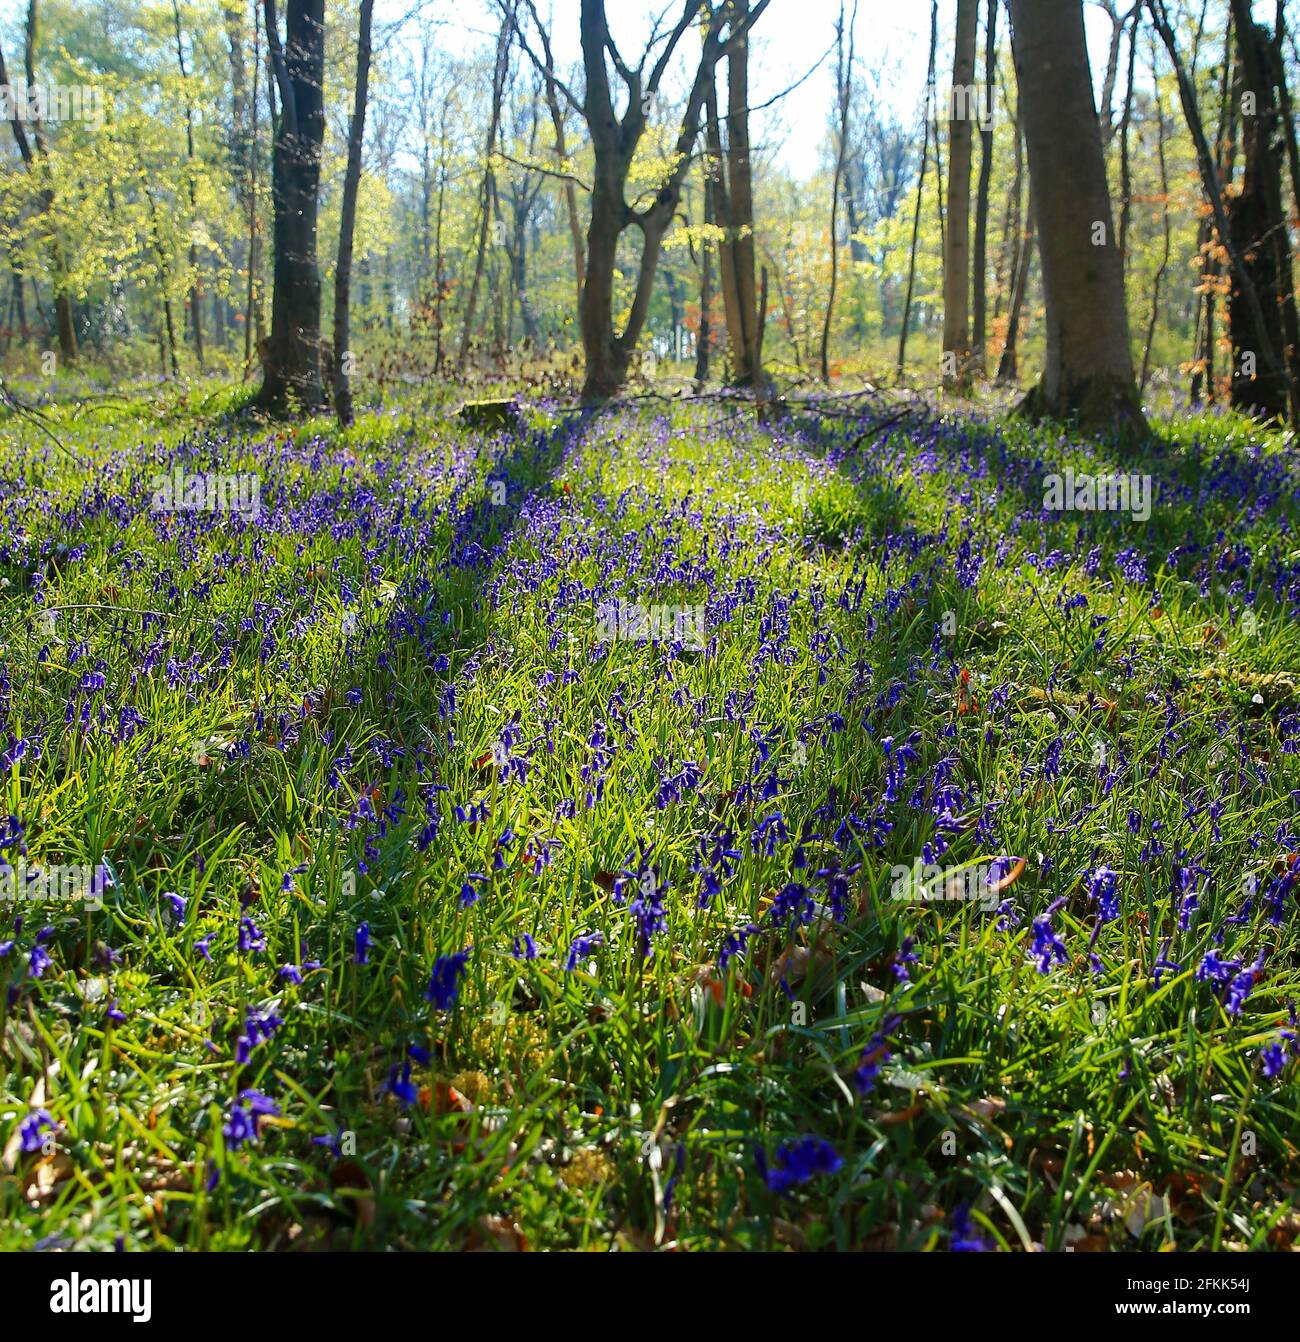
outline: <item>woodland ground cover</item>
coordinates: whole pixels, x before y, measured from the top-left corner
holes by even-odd
[[[26,418],[0,426],[0,619],[4,853],[15,872],[103,871],[92,891],[0,901],[0,1246],[910,1248],[1287,1247],[1296,1231],[1297,776],[1300,567],[1294,458],[1284,438],[1227,414],[1171,419],[1138,461],[1108,443],[998,417],[916,415],[879,431],[866,404],[841,399],[768,425],[728,399],[580,414],[533,402],[519,431],[466,432],[449,412],[372,411],[352,426],[251,427],[219,396],[162,420],[143,404],[48,415],[63,451]],[[1066,472],[1150,476],[1150,513],[1044,509],[1045,479]],[[252,477],[257,508],[187,508],[158,489],[178,478]],[[898,868],[942,873],[902,900]],[[993,898],[966,899],[974,869]]]

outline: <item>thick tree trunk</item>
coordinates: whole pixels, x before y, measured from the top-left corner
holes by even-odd
[[[1232,0],[1242,72],[1243,98],[1253,98],[1255,114],[1242,116],[1244,167],[1240,192],[1228,200],[1227,209],[1232,244],[1244,263],[1245,279],[1257,294],[1262,314],[1256,314],[1243,298],[1242,280],[1235,276],[1228,317],[1234,354],[1232,377],[1232,405],[1268,417],[1291,417],[1300,425],[1300,408],[1295,393],[1300,384],[1300,349],[1287,218],[1283,202],[1282,179],[1285,145],[1274,86],[1283,73],[1273,69],[1273,48],[1266,30],[1252,21],[1249,0]],[[1276,353],[1277,367],[1270,366],[1261,352],[1269,348]]]
[[[656,97],[672,55],[703,9],[701,0],[689,0],[672,30],[655,45],[653,67],[644,75],[652,54],[649,50],[635,69],[621,58],[607,26],[604,0],[581,0],[580,33],[586,83],[584,114],[595,155],[586,275],[579,312],[587,365],[583,399],[593,402],[609,398],[622,387],[634,348],[647,318],[660,244],[675,215],[700,129],[707,89],[727,43],[740,37],[766,8],[771,0],[758,0],[745,15],[721,6],[707,15],[700,41],[700,52],[673,150],[673,165],[650,205],[635,212],[626,204],[625,187],[637,145],[646,128],[648,107]],[[635,293],[624,330],[616,336],[612,311],[613,279],[619,234],[632,224],[642,232],[642,250]],[[615,112],[609,70],[611,62],[627,90],[627,105],[621,117]]]
[[[1185,119],[1194,142],[1204,190],[1212,208],[1221,243],[1230,260],[1232,277],[1230,321],[1236,321],[1232,308],[1245,309],[1249,316],[1253,344],[1248,348],[1258,368],[1262,365],[1270,378],[1285,383],[1294,418],[1300,423],[1300,405],[1296,404],[1297,380],[1294,376],[1296,349],[1284,350],[1269,339],[1276,317],[1269,312],[1252,276],[1253,257],[1246,257],[1237,241],[1238,227],[1228,216],[1224,189],[1201,121],[1196,92],[1179,55],[1176,39],[1164,0],[1149,0],[1151,15],[1175,70]],[[1238,30],[1242,66],[1253,45],[1247,36],[1254,28],[1249,5],[1232,0],[1234,25]],[[1253,116],[1263,117],[1263,101],[1256,96]],[[1289,305],[1291,330],[1295,324],[1293,299]],[[1242,86],[1248,89],[1250,82],[1243,67]],[[1240,364],[1234,368],[1234,378],[1246,369]],[[1261,133],[1258,124],[1251,133]],[[1289,280],[1289,258],[1286,272]]]
[[[736,383],[742,386],[754,386],[761,377],[758,359],[758,321],[751,156],[748,117],[748,34],[743,34],[731,47],[728,58],[727,165],[728,181],[728,226],[735,283],[738,327],[731,335]],[[749,0],[733,0],[738,20],[746,20],[749,9]]]
[[[717,107],[715,79],[710,75],[705,97],[705,135],[706,147],[705,170],[711,190],[711,199],[715,217],[713,221],[721,226],[723,235],[719,245],[719,281],[731,360],[733,379],[739,379],[744,346],[743,326],[736,266],[736,255],[731,227],[732,213],[727,180],[727,172]]]
[[[969,320],[970,271],[969,207],[973,132],[972,121],[982,100],[977,95],[973,97],[977,30],[978,0],[958,0],[954,65],[949,120],[950,155],[948,185],[947,227],[944,254],[944,314],[943,341],[945,385],[965,384],[970,347]]]
[[[583,398],[589,401],[605,400],[617,394],[625,382],[629,363],[628,352],[615,336],[612,309],[617,242],[625,224],[626,212],[622,192],[622,178],[615,184],[598,176],[593,187],[591,213],[587,237],[585,276],[580,311],[580,325],[586,361],[586,371]]]
[[[349,380],[352,362],[349,347],[350,288],[356,208],[361,173],[371,51],[371,23],[374,0],[361,0],[360,9],[353,111],[349,131],[348,156],[344,182],[335,283],[335,300],[333,324],[333,382],[335,411],[340,424],[346,426],[353,422],[352,394]]]
[[[1022,405],[1030,415],[1077,419],[1090,427],[1116,423],[1143,432],[1146,426],[1135,389],[1123,284],[1123,268],[1114,233],[1099,123],[1094,102],[1085,38],[1082,0],[1044,4],[1039,0],[1010,0],[1014,51],[1037,223],[1047,314],[1046,362],[1042,379]]]
[[[280,120],[276,132],[273,159],[274,268],[271,330],[264,365],[264,381],[253,403],[278,414],[295,402],[307,413],[324,408],[321,361],[321,286],[317,258],[318,191],[324,124],[324,0],[287,0],[285,41],[279,41],[274,0],[263,0],[270,59],[280,97]]]

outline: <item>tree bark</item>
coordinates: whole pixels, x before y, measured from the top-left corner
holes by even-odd
[[[728,43],[749,28],[771,1],[759,0],[743,19],[724,8],[710,12],[702,35],[700,53],[674,148],[674,164],[649,206],[634,211],[624,199],[628,173],[646,123],[649,104],[655,98],[668,65],[684,34],[701,14],[703,0],[688,0],[683,13],[670,33],[657,44],[657,56],[647,78],[643,73],[650,51],[635,70],[622,59],[607,27],[604,0],[581,0],[580,29],[586,84],[583,108],[595,155],[585,281],[579,311],[586,365],[583,399],[590,403],[606,400],[620,391],[648,312],[661,241],[677,210],[695,142],[700,131],[707,86]],[[643,234],[635,293],[623,332],[616,334],[612,306],[618,240],[623,231],[634,224]],[[614,110],[607,59],[615,67],[627,91],[627,106],[621,118]]]
[[[734,242],[731,226],[732,213],[727,182],[727,170],[717,106],[715,77],[710,75],[705,95],[705,132],[706,152],[704,168],[711,191],[711,203],[717,225],[721,228],[722,234],[719,244],[719,279],[733,378],[738,380],[744,340]]]
[[[1141,432],[1147,430],[1134,384],[1121,261],[1114,235],[1099,122],[1095,107],[1084,32],[1082,0],[1045,4],[1038,0],[1010,0],[1014,51],[1038,231],[1047,316],[1046,360],[1042,379],[1021,405],[1024,413],[1037,417],[1076,418],[1087,427],[1115,424]]]
[[[1250,263],[1236,242],[1237,227],[1229,217],[1215,162],[1205,137],[1194,89],[1182,64],[1173,30],[1163,0],[1149,0],[1153,21],[1169,55],[1177,77],[1184,117],[1194,142],[1204,190],[1212,208],[1221,241],[1231,263],[1233,285],[1229,307],[1230,324],[1234,305],[1246,307],[1255,345],[1250,350],[1259,357],[1270,378],[1285,383],[1294,414],[1300,415],[1296,406],[1297,379],[1292,376],[1294,348],[1289,355],[1270,340],[1272,322],[1252,276]],[[1238,28],[1238,51],[1243,54],[1252,48],[1250,42],[1242,37],[1242,29],[1253,30],[1249,4],[1244,5],[1244,21],[1237,0],[1233,0],[1234,25]],[[1234,367],[1234,399],[1239,369]],[[1256,109],[1256,117],[1263,115],[1261,102]],[[1243,68],[1243,87],[1248,79]]]
[[[188,255],[190,278],[189,302],[196,360],[201,371],[204,365],[204,346],[202,312],[203,293],[198,253],[193,238],[193,230],[197,223],[196,172],[193,124],[193,107],[189,92],[189,76],[185,62],[179,0],[172,0],[176,51],[181,78],[186,91],[185,113],[187,157],[187,182],[190,216],[191,238]]]
[[[758,319],[751,154],[748,118],[748,34],[744,31],[729,45],[728,70],[727,155],[729,230],[736,294],[738,328],[732,334],[735,379],[739,386],[754,386],[761,380],[758,347]],[[750,0],[732,0],[737,22],[747,22]]]
[[[1170,262],[1172,242],[1169,214],[1169,185],[1166,146],[1166,129],[1160,92],[1157,56],[1154,41],[1152,37],[1151,54],[1154,100],[1157,118],[1157,150],[1160,174],[1163,238],[1163,249],[1160,263],[1154,276],[1151,309],[1144,343],[1139,383],[1139,392],[1144,392],[1148,383],[1151,353],[1158,320],[1162,284]]]
[[[829,233],[830,253],[830,280],[821,336],[820,353],[821,380],[826,386],[830,384],[829,339],[835,302],[838,272],[837,221],[840,194],[847,144],[852,82],[852,72],[857,4],[855,0],[849,23],[846,51],[844,9],[841,1],[837,31],[837,81],[838,107],[840,116],[833,179]]]
[[[1035,238],[1034,201],[1031,187],[1026,209],[1024,227],[1018,247],[1016,265],[1008,314],[1007,333],[996,376],[997,381],[1004,384],[1017,382],[1019,377],[1019,332]]]
[[[708,234],[710,225],[714,224],[713,185],[706,160],[704,180],[703,215],[705,227],[700,250],[700,316],[696,343],[694,375],[695,390],[702,391],[708,381],[710,362],[711,324],[710,311],[713,299],[713,281],[711,240]]]
[[[917,188],[909,257],[908,276],[900,330],[896,370],[896,376],[900,381],[903,376],[916,268],[917,249],[929,148],[930,116],[928,110],[923,119],[923,146]],[[927,83],[927,90],[933,90],[935,81],[937,54],[938,0],[932,0]]]
[[[966,385],[970,347],[969,321],[970,269],[970,249],[969,222],[972,149],[972,109],[975,66],[978,0],[958,0],[955,50],[949,119],[949,161],[947,227],[944,254],[944,314],[943,341],[945,386]]]
[[[280,117],[275,136],[272,177],[274,262],[271,330],[264,363],[264,379],[253,404],[277,414],[285,412],[293,401],[308,413],[324,408],[321,362],[321,286],[317,258],[318,193],[324,125],[324,0],[287,0],[285,41],[281,44],[276,19],[275,0],[263,0],[270,61],[280,97]]]
[[[353,404],[349,377],[351,361],[349,348],[350,288],[356,209],[361,172],[371,53],[371,24],[374,0],[361,0],[360,7],[353,111],[349,129],[348,154],[341,208],[340,232],[336,267],[333,327],[333,380],[335,411],[340,424],[345,427],[353,423]]]
[[[992,91],[995,83],[997,54],[996,35],[998,0],[987,0],[985,47],[985,100],[982,105],[985,116],[981,124],[981,155],[976,207],[975,238],[972,277],[973,286],[971,371],[981,378],[987,376],[986,348],[987,307],[986,282],[989,197],[993,159]]]
[[[48,244],[53,276],[55,322],[61,355],[66,364],[74,362],[77,356],[77,344],[71,298],[67,286],[67,268],[54,217],[56,197],[51,183],[46,158],[47,150],[41,119],[34,119],[32,141],[28,141],[23,122],[15,105],[12,109],[11,127],[26,171],[37,183],[41,211],[48,219],[50,231]],[[25,31],[24,66],[28,88],[35,85],[35,51],[38,27],[38,0],[29,0]],[[8,86],[10,82],[0,50],[0,84]]]
[[[478,298],[484,269],[487,241],[495,198],[494,170],[492,161],[499,127],[504,84],[508,65],[510,27],[514,10],[512,4],[503,19],[498,38],[492,85],[492,95],[482,181],[479,194],[480,212],[475,264],[463,318],[461,338],[457,358],[457,371],[463,371],[467,360]]]
[[[1288,226],[1282,190],[1285,132],[1281,124],[1275,88],[1285,72],[1273,69],[1274,51],[1267,30],[1253,22],[1249,0],[1232,0],[1242,72],[1243,98],[1254,98],[1255,114],[1242,117],[1244,165],[1241,189],[1226,205],[1234,250],[1243,258],[1245,274],[1233,288],[1229,311],[1230,333],[1233,345],[1232,402],[1237,408],[1269,418],[1290,416],[1300,427],[1300,347]],[[1263,312],[1257,313],[1242,298],[1241,285],[1253,287]],[[1261,356],[1264,349],[1274,350],[1276,366],[1269,366]],[[1257,367],[1248,367],[1248,356],[1253,356]]]

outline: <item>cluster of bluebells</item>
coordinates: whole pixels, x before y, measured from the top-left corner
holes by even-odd
[[[960,526],[974,498],[995,487],[1012,498],[1043,469],[954,423],[933,423],[917,436],[915,457],[854,455],[832,441],[819,467],[871,490],[897,470],[950,491],[943,527],[889,529],[809,580],[766,579],[773,560],[805,543],[780,520],[699,492],[666,497],[667,470],[647,472],[649,484],[590,500],[593,516],[531,481],[620,444],[617,425],[585,443],[572,425],[522,438],[492,461],[492,478],[507,483],[512,525],[478,491],[480,447],[455,437],[424,453],[399,443],[371,457],[351,446],[277,439],[262,445],[263,505],[256,519],[150,518],[132,491],[92,490],[56,518],[71,538],[108,520],[153,528],[164,560],[121,546],[108,557],[124,584],[137,580],[150,609],[113,616],[102,635],[63,634],[49,599],[50,541],[13,526],[12,494],[0,523],[0,564],[31,576],[41,673],[58,691],[48,722],[15,710],[10,663],[0,662],[0,764],[29,787],[64,749],[109,742],[145,777],[175,742],[137,706],[170,699],[185,708],[230,701],[231,669],[255,667],[278,690],[198,759],[232,783],[265,755],[294,772],[305,751],[319,749],[319,806],[350,847],[351,867],[374,884],[417,852],[431,866],[447,858],[445,903],[458,928],[482,929],[518,872],[526,890],[570,877],[569,825],[608,835],[623,810],[655,838],[626,860],[613,889],[620,916],[565,941],[549,937],[543,913],[503,933],[518,974],[541,956],[574,973],[606,942],[670,961],[680,926],[709,927],[721,970],[738,972],[758,937],[785,941],[851,918],[854,882],[921,826],[926,864],[968,842],[998,852],[999,802],[971,778],[964,731],[988,747],[1015,725],[1013,683],[976,688],[942,634],[891,664],[900,628],[951,584],[964,593],[1017,571],[1058,583],[1057,608],[1126,681],[1137,676],[1133,653],[1092,605],[1105,585],[1136,587],[1146,608],[1165,569],[1206,593],[1227,583],[1230,602],[1300,611],[1300,564],[1235,542],[1182,546],[1166,557],[1128,544],[1109,560],[1091,518],[1058,533],[1029,508],[996,544]],[[1154,989],[1186,971],[1234,1017],[1247,1012],[1268,966],[1258,923],[1281,929],[1295,912],[1300,870],[1292,860],[1208,928],[1213,853],[1230,798],[1265,788],[1272,774],[1241,730],[1225,729],[1221,796],[1187,796],[1182,833],[1167,817],[1120,812],[1141,865],[1170,874],[1172,904],[1150,972]],[[231,1030],[235,1068],[283,1050],[290,1007],[269,997],[268,978],[292,1003],[323,967],[283,930],[282,907],[300,908],[307,863],[279,872],[280,888],[213,912],[204,882],[169,873],[176,889],[144,891],[154,936],[180,946],[194,972],[219,982],[223,962],[259,984]],[[536,701],[506,716],[487,759],[462,720],[509,658],[498,631],[467,653],[454,591],[472,585],[475,612],[535,610],[552,662],[530,679]],[[697,663],[679,646],[564,645],[575,614],[642,584],[690,592],[707,611],[710,640]],[[1045,832],[1068,839],[1135,771],[1118,742],[1093,761],[1080,725],[1047,739],[1025,767],[1052,801]],[[20,914],[0,944],[7,1001],[39,1001],[75,940],[53,924],[25,928]],[[1071,963],[1060,897],[1030,919],[1006,899],[995,923],[1044,976]],[[1102,975],[1125,915],[1119,875],[1094,852],[1085,867],[1092,973]],[[1220,462],[1203,489],[1262,508],[1293,485],[1283,464],[1247,454]],[[384,915],[346,908],[342,970],[361,983],[399,943]],[[840,1168],[834,1148],[812,1137],[781,1145],[762,1176],[779,1193]],[[1195,726],[1178,686],[1160,687],[1149,699],[1163,724],[1150,767],[1169,781]],[[904,1035],[902,1017],[888,1014],[862,1049],[851,1079],[860,1095],[871,1094]],[[427,743],[406,731],[398,660],[405,651],[434,682]],[[670,711],[687,728],[738,741],[737,778],[720,780],[714,759],[660,731]],[[435,959],[424,996],[437,1012],[458,1007],[470,958],[468,948]],[[262,1092],[241,1090],[223,1127],[229,1149],[257,1142],[260,1120],[279,1111]],[[349,687],[333,705],[298,651],[325,637]],[[897,996],[923,975],[916,934],[900,926],[890,967]],[[794,684],[805,654],[815,665],[816,695],[793,694],[792,721],[765,705],[764,688]],[[1259,1053],[1263,1075],[1277,1078],[1297,1055],[1295,1013]],[[848,786],[808,766],[806,747],[864,765]],[[209,623],[211,637],[175,636],[158,610],[185,605]],[[24,855],[33,817],[0,818],[0,854]],[[405,1106],[417,1096],[410,1052],[388,1072],[386,1091]],[[954,720],[917,728],[933,686],[953,688]],[[242,567],[260,575],[256,600],[235,611],[222,594]],[[54,1124],[43,1109],[22,1120],[22,1148],[38,1149]],[[720,650],[740,645],[743,673],[723,685],[710,675]],[[982,1246],[965,1208],[952,1216],[953,1249]],[[1284,824],[1250,840],[1261,852],[1298,847]],[[1300,713],[1280,722],[1281,753],[1300,754]],[[76,542],[58,556],[61,575],[75,578],[89,552]],[[654,465],[673,452],[666,420],[653,426]],[[339,561],[307,579],[308,559],[329,544]],[[444,764],[460,755],[476,765],[468,784]],[[390,583],[391,556],[433,556],[411,561]],[[110,995],[105,1019],[118,1026],[129,1019]],[[1069,779],[1086,782],[1086,799],[1067,803]],[[164,465],[195,464],[183,444]],[[353,730],[378,710],[382,732]],[[806,455],[794,430],[779,451]],[[121,955],[106,948],[102,968],[111,977]],[[758,886],[758,903],[738,908],[738,895]],[[337,609],[368,614],[338,624]]]

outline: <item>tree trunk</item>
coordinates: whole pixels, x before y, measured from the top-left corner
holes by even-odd
[[[850,17],[846,51],[843,4],[841,0],[837,30],[837,86],[839,118],[835,165],[832,184],[832,195],[829,231],[830,255],[830,278],[820,346],[820,364],[821,380],[826,386],[830,384],[829,340],[835,302],[838,272],[837,221],[841,185],[846,154],[851,97],[857,0]]]
[[[1130,39],[1124,104],[1120,126],[1120,158],[1121,162],[1120,209],[1118,228],[1118,239],[1121,262],[1127,277],[1129,227],[1131,218],[1132,186],[1130,151],[1130,132],[1133,98],[1138,19],[1135,12]]]
[[[1095,108],[1084,31],[1082,0],[1063,0],[1046,6],[1039,0],[1010,0],[1014,52],[1037,221],[1047,315],[1046,361],[1042,380],[1021,405],[1024,412],[1035,416],[1074,417],[1089,427],[1116,423],[1143,433],[1146,427],[1134,384],[1121,260],[1114,236],[1099,122]]]
[[[479,195],[480,211],[475,263],[463,319],[461,338],[457,358],[457,371],[463,371],[466,364],[485,263],[487,242],[495,197],[494,172],[492,162],[500,120],[503,91],[508,64],[510,27],[513,11],[513,6],[503,18],[499,32],[492,86],[492,95],[483,172]]]
[[[723,231],[719,246],[719,279],[732,368],[732,379],[738,381],[743,353],[743,327],[736,267],[736,256],[731,226],[732,212],[727,183],[727,172],[717,107],[715,80],[711,74],[705,96],[705,138],[706,142],[705,173],[710,186],[714,220]]]
[[[263,0],[270,59],[280,97],[280,117],[275,136],[272,179],[274,259],[271,331],[264,364],[264,380],[253,404],[280,414],[294,401],[306,412],[324,408],[321,362],[321,286],[317,258],[318,193],[324,124],[324,0],[286,0],[286,36],[282,47],[276,23],[275,0]]]
[[[54,215],[55,197],[46,160],[47,151],[42,122],[38,117],[32,120],[32,144],[28,141],[23,122],[13,101],[11,127],[26,171],[39,183],[38,196],[42,212],[49,221],[50,232],[48,244],[53,275],[55,320],[61,355],[65,363],[74,363],[78,354],[71,297],[67,290],[67,269],[62,247],[55,229]],[[28,88],[36,86],[35,69],[35,52],[38,24],[38,0],[29,0],[25,32],[24,65]],[[9,79],[0,50],[0,85],[9,87]]]
[[[1252,275],[1252,263],[1259,258],[1244,255],[1236,240],[1240,225],[1229,218],[1214,158],[1205,137],[1194,88],[1182,63],[1164,0],[1149,0],[1153,20],[1174,68],[1185,118],[1194,143],[1204,190],[1213,211],[1220,239],[1231,263],[1232,283],[1229,311],[1230,324],[1237,319],[1231,309],[1245,307],[1253,344],[1248,348],[1258,364],[1262,364],[1270,380],[1284,382],[1293,412],[1300,419],[1300,408],[1296,404],[1297,380],[1292,374],[1297,349],[1283,350],[1271,341],[1270,332],[1277,318],[1268,312]],[[1253,30],[1249,4],[1239,7],[1239,0],[1232,0],[1234,19],[1243,66],[1246,52],[1254,50],[1250,39],[1242,35]],[[1255,118],[1264,116],[1264,103],[1256,97]],[[1240,364],[1233,369],[1235,399],[1238,375],[1245,370]],[[1266,189],[1267,173],[1261,173],[1260,189]],[[1243,67],[1242,77],[1243,88],[1250,83]],[[1294,300],[1289,307],[1294,328]],[[1261,133],[1258,125],[1251,128],[1253,134]],[[1285,234],[1275,244],[1286,244]],[[1286,272],[1289,280],[1289,255]]]
[[[714,224],[713,192],[714,186],[706,161],[704,185],[703,214],[706,227],[700,250],[700,316],[696,344],[696,355],[694,373],[695,388],[697,392],[704,390],[709,375],[711,332],[710,310],[713,299],[712,257],[708,226]]]
[[[771,1],[760,0],[743,16],[730,7],[709,12],[700,43],[700,53],[674,147],[673,164],[650,206],[635,212],[626,204],[625,189],[633,158],[646,126],[649,105],[655,99],[672,54],[703,9],[699,0],[689,0],[671,33],[660,35],[648,79],[643,74],[652,54],[649,50],[635,69],[622,60],[607,26],[604,0],[581,0],[580,34],[586,83],[584,113],[595,154],[585,280],[580,307],[580,321],[587,367],[582,399],[593,403],[610,398],[620,390],[648,313],[661,240],[675,216],[699,131],[708,86],[726,45],[748,29]],[[612,306],[618,238],[631,224],[641,229],[642,247],[635,293],[623,332],[615,333]],[[614,110],[608,62],[612,63],[627,89],[626,109],[620,118]]]
[[[903,376],[915,277],[917,249],[929,147],[930,116],[928,110],[923,120],[923,147],[916,194],[916,199],[909,257],[908,277],[900,330],[896,370],[896,376],[900,381]],[[929,53],[927,79],[927,90],[934,89],[937,56],[938,0],[932,0]]]
[[[943,341],[945,385],[966,385],[970,347],[969,323],[970,267],[969,219],[973,113],[980,100],[974,85],[978,0],[958,0],[954,65],[949,118],[949,162],[947,228],[944,255],[944,312]]]
[[[1157,149],[1160,172],[1163,237],[1163,248],[1161,260],[1154,277],[1151,308],[1144,344],[1138,391],[1144,392],[1148,383],[1151,353],[1158,320],[1162,284],[1170,262],[1172,244],[1169,214],[1169,185],[1166,146],[1166,130],[1159,84],[1158,67],[1154,38],[1152,38],[1151,49],[1154,100],[1157,118]]]
[[[1199,300],[1190,395],[1192,405],[1200,404],[1203,385],[1208,400],[1213,404],[1217,396],[1214,373],[1215,363],[1215,327],[1218,290],[1221,272],[1219,260],[1220,243],[1215,233],[1213,213],[1203,218],[1198,228],[1197,255],[1201,262],[1201,281],[1197,287]],[[1233,94],[1233,24],[1230,10],[1225,28],[1223,62],[1219,95],[1220,112],[1215,143],[1218,156],[1218,175],[1221,182],[1230,181],[1234,172],[1236,141],[1235,99]]]
[[[1295,395],[1300,384],[1300,348],[1288,227],[1282,192],[1284,140],[1275,93],[1276,81],[1285,74],[1273,68],[1274,51],[1267,30],[1252,21],[1249,0],[1232,0],[1242,72],[1243,100],[1254,99],[1254,114],[1242,116],[1244,167],[1240,192],[1228,200],[1227,210],[1233,247],[1243,261],[1248,284],[1259,298],[1260,315],[1244,300],[1239,283],[1234,283],[1229,310],[1230,333],[1235,357],[1232,373],[1232,405],[1269,418],[1290,416],[1300,426],[1300,403]],[[1267,348],[1275,352],[1276,368],[1261,356]]]
[[[1018,254],[1008,314],[1007,333],[996,376],[998,383],[1016,383],[1019,377],[1018,349],[1020,325],[1035,240],[1034,202],[1031,188],[1026,210],[1024,229],[1018,248]]]
[[[204,365],[204,350],[202,308],[203,293],[198,253],[193,238],[193,230],[197,224],[196,173],[193,127],[193,107],[189,92],[189,78],[184,56],[182,29],[178,0],[173,0],[173,13],[176,50],[181,78],[186,91],[185,113],[187,156],[187,180],[191,234],[188,256],[191,282],[189,293],[189,302],[197,365],[201,371]]]
[[[980,105],[984,116],[981,125],[981,149],[980,172],[977,193],[974,253],[972,271],[973,290],[971,371],[981,378],[986,376],[987,368],[985,348],[987,331],[986,292],[987,242],[990,188],[993,159],[992,91],[995,85],[997,56],[996,35],[998,0],[988,0],[986,19],[985,70],[985,93]]]
[[[748,119],[748,42],[746,32],[731,44],[728,59],[727,161],[729,217],[727,221],[735,283],[738,325],[731,338],[737,385],[755,386],[761,377],[758,358],[758,323],[751,154]],[[747,20],[749,0],[733,0],[737,20]]]
[[[371,23],[374,0],[361,0],[360,8],[353,112],[349,128],[348,155],[344,181],[336,271],[333,326],[333,380],[335,411],[340,424],[346,427],[353,422],[352,394],[349,379],[352,361],[349,349],[350,289],[356,207],[361,173],[371,51]]]

